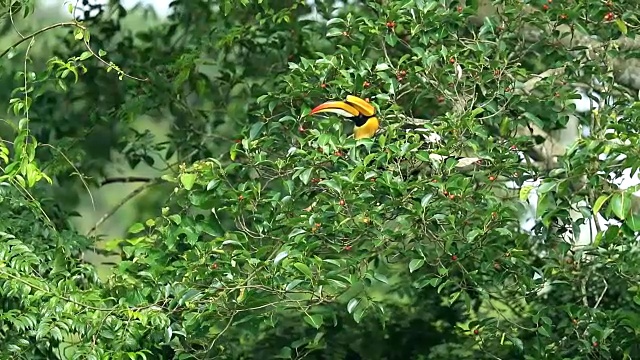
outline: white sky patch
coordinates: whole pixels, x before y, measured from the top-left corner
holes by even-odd
[[[132,8],[139,3],[148,6],[152,6],[156,12],[159,17],[166,17],[169,13],[169,4],[174,0],[121,0],[121,4],[127,9],[131,9]],[[74,5],[77,3],[81,8],[81,1],[71,0],[42,0],[42,3],[48,5],[55,6],[56,4],[60,4],[60,8],[63,13],[67,14],[67,7],[69,3]],[[106,4],[110,1],[106,0],[93,0],[92,3],[99,4]]]

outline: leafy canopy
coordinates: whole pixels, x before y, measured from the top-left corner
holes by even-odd
[[[0,143],[0,238],[0,353],[2,357],[119,359],[292,358],[540,359],[633,358],[638,356],[639,259],[636,241],[640,223],[633,187],[623,189],[612,183],[609,176],[638,170],[638,87],[634,77],[638,22],[633,0],[610,2],[505,2],[367,1],[336,7],[329,1],[218,1],[175,0],[167,20],[113,5],[20,39],[1,72],[10,112]],[[103,243],[92,232],[84,236],[69,220],[80,196],[115,182],[147,181],[129,197],[148,189],[138,214],[127,219],[127,236]],[[374,139],[352,140],[348,123],[336,117],[309,117],[310,107],[330,99],[344,99],[349,93],[366,99],[377,108],[383,127]],[[82,258],[94,246],[121,257],[106,279],[98,278],[95,266]],[[151,166],[159,175],[153,179],[114,177],[111,165]],[[575,102],[586,97],[586,87],[598,90],[598,111],[577,113]],[[33,56],[37,38],[57,29],[58,48]],[[34,7],[30,1],[16,1],[6,17],[24,9],[25,23]],[[165,134],[149,118],[170,126]],[[529,213],[533,228],[523,227]],[[144,18],[151,26],[135,28]],[[579,136],[578,128],[588,129],[588,136]]]

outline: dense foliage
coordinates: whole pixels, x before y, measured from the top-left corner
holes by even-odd
[[[6,18],[27,29],[5,27],[5,36],[18,40],[2,54],[2,92],[9,114],[0,129],[0,359],[243,359],[284,358],[351,359],[630,359],[640,357],[640,253],[637,243],[640,219],[634,187],[618,187],[611,179],[640,168],[637,39],[636,0],[608,2],[550,1],[453,2],[422,0],[363,1],[338,6],[332,1],[175,0],[166,20],[139,8],[129,11],[118,5],[69,4],[69,20],[33,29],[34,1],[16,0],[2,9]],[[99,223],[84,235],[71,220],[88,215],[74,211],[81,197],[119,182],[143,182],[123,203],[143,191],[125,237],[100,242]],[[376,107],[383,126],[373,139],[353,140],[348,123],[337,117],[308,116],[313,105],[351,94],[365,98]],[[97,247],[96,251],[120,256],[104,279],[96,272],[106,265],[87,262],[84,254]],[[591,97],[597,110],[577,113],[575,103]],[[142,165],[153,168],[159,177],[127,176]],[[48,46],[38,46],[42,36],[49,36]]]

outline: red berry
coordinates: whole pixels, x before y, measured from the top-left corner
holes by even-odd
[[[449,60],[450,63],[453,64],[455,63],[455,58],[451,57]]]
[[[474,329],[473,333],[475,334],[473,335],[478,335],[479,334],[479,330],[475,329]]]
[[[214,270],[218,268],[218,267],[217,263],[213,263],[211,266],[211,269],[215,269]]]
[[[370,86],[370,83],[367,81],[366,80],[363,84],[363,88],[364,86],[365,88]]]
[[[458,6],[457,9],[457,10],[460,14],[463,10],[463,7],[462,6]]]
[[[340,206],[344,206],[345,204],[346,203],[344,199],[341,199],[339,202]]]
[[[457,255],[452,255],[451,258],[454,262],[455,261],[458,259]]]
[[[454,194],[450,194],[449,197],[450,200],[452,200],[456,197],[455,196]]]
[[[349,251],[353,248],[352,247],[351,245],[346,245],[344,248],[344,250]]]
[[[304,127],[303,126],[299,126],[298,130],[300,131],[298,132],[305,132],[306,131]]]
[[[487,178],[491,181],[494,181],[495,179],[495,177],[493,176],[489,176],[489,178]]]
[[[598,347],[599,345],[600,344],[596,341],[595,341],[592,343],[593,347]]]
[[[542,10],[546,10],[545,11],[549,9],[549,6],[546,4],[544,4],[542,8],[544,9]]]
[[[326,83],[323,83],[319,86],[321,86],[322,89],[323,87],[323,89],[327,87]]]
[[[341,151],[337,150],[334,152],[335,157],[336,156],[341,157],[343,155]]]
[[[244,196],[243,195],[239,195],[238,198],[238,200],[242,201],[243,199],[244,201]]]

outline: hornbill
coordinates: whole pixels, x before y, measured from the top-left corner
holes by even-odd
[[[348,95],[345,101],[329,101],[317,106],[311,111],[311,115],[323,112],[328,112],[337,114],[348,118],[353,121],[355,125],[354,130],[354,139],[370,138],[373,137],[379,128],[379,121],[375,115],[375,108],[366,101],[356,96]]]
[[[355,139],[372,138],[376,133],[381,125],[375,114],[375,108],[368,102],[358,97],[348,94],[345,101],[328,101],[317,106],[311,110],[310,115],[326,112],[333,113],[347,118],[354,122],[355,127],[353,133]],[[480,159],[475,158],[460,158],[461,162],[455,167],[465,167],[474,163]],[[437,162],[442,162],[449,157],[436,154],[430,154],[430,160]],[[428,136],[428,142],[438,142],[439,136],[432,134],[437,137]]]

